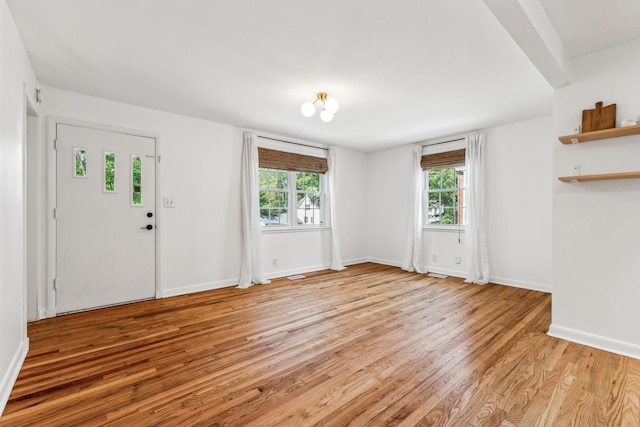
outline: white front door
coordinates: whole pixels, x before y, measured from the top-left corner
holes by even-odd
[[[62,124],[57,124],[56,134],[57,194],[56,218],[57,230],[56,268],[57,312],[64,313],[155,297],[155,139],[115,132]]]

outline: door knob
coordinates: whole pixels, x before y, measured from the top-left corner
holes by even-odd
[[[153,217],[153,213],[151,212],[149,212],[145,215],[150,218]]]
[[[143,227],[141,227],[141,229],[152,230],[153,228],[154,227],[150,224],[147,225]]]

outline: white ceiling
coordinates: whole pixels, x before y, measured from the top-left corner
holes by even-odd
[[[635,39],[640,37],[640,0],[540,0],[549,18],[566,47],[571,57],[577,57]]]
[[[41,84],[127,103],[197,117],[294,138],[369,151],[550,114],[553,89],[481,0],[324,0],[320,3],[297,0],[108,0],[7,0],[35,71]],[[540,0],[572,56],[640,36],[637,0],[607,0],[607,10],[617,11],[591,34],[592,27],[579,24],[602,14],[603,0]],[[302,102],[314,99],[317,91],[325,91],[340,101],[340,110],[331,123],[322,123],[318,116],[306,119],[299,113]],[[626,31],[610,24],[625,17]],[[629,9],[635,14],[634,22],[626,22]]]

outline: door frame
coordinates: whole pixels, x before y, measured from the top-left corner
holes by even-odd
[[[55,141],[57,134],[57,124],[67,125],[144,137],[153,139],[155,143],[155,213],[156,225],[154,230],[155,234],[155,299],[161,298],[161,247],[162,237],[161,168],[161,139],[159,134],[140,130],[132,129],[73,119],[58,117],[49,117],[47,125],[47,174],[48,178],[47,197],[47,255],[46,307],[40,307],[45,317],[55,317],[57,313],[56,291],[54,287],[57,274],[56,268],[57,260],[57,225],[54,215],[57,204],[57,172]]]

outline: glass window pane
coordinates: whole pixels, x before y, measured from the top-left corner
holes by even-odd
[[[259,176],[259,188],[269,188],[270,176],[271,175],[267,169],[260,168],[258,176]]]
[[[278,189],[284,190],[288,190],[288,175],[286,171],[277,171],[276,174],[275,185],[274,187]]]
[[[429,170],[428,173],[428,189],[434,190],[435,189],[440,189],[442,188],[441,183],[441,170]]]
[[[278,205],[276,206],[281,207],[288,207],[288,193],[286,192],[278,192]]]
[[[116,154],[112,152],[104,152],[104,192],[116,192]]]
[[[142,166],[141,157],[133,155],[132,158],[132,175],[131,173],[132,181],[132,205],[137,206],[142,206],[142,181],[141,183]]]
[[[440,193],[438,192],[430,192],[428,196],[428,200],[429,200],[428,206],[431,208],[436,207],[441,205],[440,200]]]
[[[268,207],[269,205],[269,192],[264,191],[260,191],[259,194],[259,205],[261,208],[264,207]]]
[[[456,207],[457,205],[457,197],[458,193],[456,192],[442,192],[441,195],[441,202],[442,206],[447,207]]]
[[[449,189],[456,188],[457,186],[457,175],[454,169],[450,168],[448,169],[443,169],[442,172],[442,189]]]
[[[452,224],[456,224],[455,219],[456,221],[456,209],[452,208],[444,208],[443,214],[442,215],[440,219],[440,223],[443,224],[451,225]]]
[[[320,191],[320,173],[314,173],[298,172],[296,175],[296,189],[303,191],[312,191],[316,192]]]
[[[88,157],[85,149],[75,148],[74,151],[74,177],[87,177],[88,173],[87,164]]]

